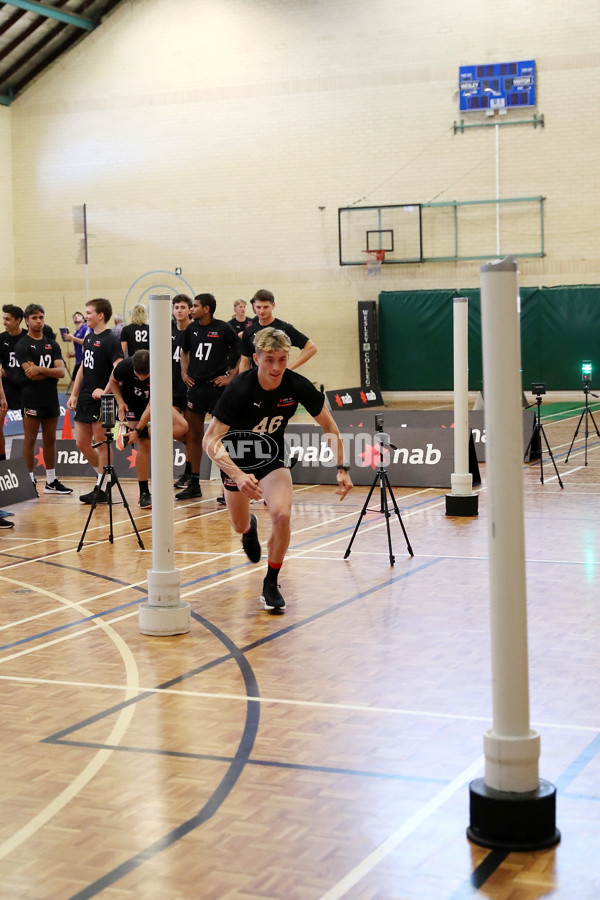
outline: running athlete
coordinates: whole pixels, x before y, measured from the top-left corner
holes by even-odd
[[[104,430],[101,420],[101,396],[108,391],[109,379],[114,366],[122,357],[119,339],[112,332],[108,326],[112,313],[111,302],[103,298],[96,298],[87,303],[85,309],[86,322],[91,330],[84,338],[83,349],[83,362],[78,372],[67,404],[68,408],[75,411],[75,435],[78,448],[98,473],[96,485],[91,492],[79,496],[82,503],[89,504],[107,502],[107,492],[99,487],[107,460],[107,446],[104,442]],[[102,443],[97,449],[92,446],[93,442]]]
[[[252,300],[252,305],[258,320],[254,322],[244,331],[242,338],[239,372],[243,372],[253,367],[254,342],[256,335],[265,328],[270,327],[284,331],[290,339],[291,345],[300,349],[300,354],[288,365],[291,370],[297,369],[318,352],[315,343],[292,325],[275,317],[274,312],[275,302],[274,295],[268,290],[262,289],[257,291]]]
[[[139,349],[144,349],[149,350],[149,332],[148,317],[146,307],[142,304],[135,304],[132,310],[131,316],[132,322],[122,328],[119,339],[121,343],[122,352],[124,357],[131,357]]]
[[[228,323],[214,318],[216,300],[212,294],[204,293],[194,297],[192,309],[192,322],[185,331],[182,342],[181,363],[182,380],[187,387],[187,408],[186,417],[189,424],[188,447],[191,464],[191,472],[189,484],[174,496],[179,500],[185,500],[202,496],[199,480],[205,414],[212,413],[214,406],[225,388],[237,373],[237,366],[232,372],[228,372],[228,355],[236,346],[238,340],[236,334]]]
[[[173,296],[172,305],[173,320],[172,329],[172,392],[174,409],[184,414],[187,408],[187,388],[183,381],[181,371],[181,346],[184,333],[191,321],[192,300],[189,296],[182,294]],[[191,476],[191,463],[186,441],[186,459],[184,471],[174,483],[174,487],[180,489],[188,486]]]
[[[118,362],[110,376],[110,388],[117,401],[119,420],[127,424],[129,429],[123,440],[123,444],[119,449],[137,442],[138,446],[135,458],[135,464],[139,487],[139,508],[151,508],[152,502],[149,486],[150,454],[150,355],[147,350],[137,350],[134,355]],[[173,437],[178,440],[184,438],[188,428],[187,422],[179,411],[173,409]]]
[[[229,517],[234,530],[241,535],[243,548],[251,562],[258,563],[261,558],[261,547],[258,536],[256,515],[250,513],[250,500],[265,499],[271,517],[272,531],[268,541],[268,567],[260,599],[266,609],[278,613],[285,608],[285,601],[280,592],[277,580],[289,543],[292,496],[292,482],[290,472],[284,462],[284,435],[287,424],[301,403],[321,427],[337,461],[337,492],[342,500],[353,486],[344,459],[343,444],[336,424],[324,404],[324,397],[304,376],[290,370],[288,365],[291,346],[290,338],[280,329],[266,328],[256,336],[254,356],[257,368],[239,375],[226,390],[216,406],[204,439],[204,449],[221,469]]]
[[[66,372],[61,350],[56,341],[45,337],[43,331],[45,315],[43,307],[38,304],[29,304],[23,312],[28,329],[26,335],[15,345],[15,353],[25,377],[21,393],[24,432],[23,455],[32,480],[35,485],[34,465],[35,443],[41,424],[44,462],[46,469],[46,482],[43,493],[64,496],[72,494],[72,489],[64,485],[56,478],[55,465],[55,448],[57,424],[60,411],[57,386],[59,380],[64,377]]]
[[[23,309],[13,304],[5,304],[3,308],[3,323],[6,330],[0,335],[0,359],[3,389],[6,399],[6,404],[4,408],[0,403],[0,460],[6,459],[5,439],[3,430],[5,418],[8,410],[21,410],[21,401],[20,394],[25,377],[15,353],[15,347],[17,343],[27,332],[21,328],[23,317]]]

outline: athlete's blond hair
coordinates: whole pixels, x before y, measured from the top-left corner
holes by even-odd
[[[290,352],[291,348],[291,341],[288,335],[284,331],[270,327],[260,331],[256,336],[254,342],[254,348],[255,352],[272,352],[277,351]]]

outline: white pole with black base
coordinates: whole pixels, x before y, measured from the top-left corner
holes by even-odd
[[[472,474],[469,470],[468,377],[468,301],[466,297],[455,297],[453,303],[454,398],[454,471],[451,475],[451,493],[446,495],[446,516],[474,516],[478,514],[478,495],[472,492]]]
[[[560,841],[560,833],[556,828],[556,788],[539,777],[540,736],[530,728],[523,495],[520,331],[519,327],[517,265],[514,259],[508,258],[481,266],[481,291],[483,367],[485,389],[486,463],[487,481],[493,725],[484,735],[485,776],[470,783],[470,824],[466,834],[472,841],[484,847],[514,851],[531,851],[551,847]]]
[[[162,295],[149,295],[150,364],[152,507],[152,569],[148,570],[148,601],[139,606],[140,630],[142,634],[165,636],[185,633],[190,630],[190,605],[180,601],[180,571],[174,567],[174,525],[172,481],[173,465],[172,391],[171,350],[171,297]]]

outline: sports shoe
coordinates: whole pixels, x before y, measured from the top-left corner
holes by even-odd
[[[202,496],[202,492],[199,483],[191,480],[185,489],[175,494],[175,499],[180,500],[184,500],[198,498]]]
[[[269,582],[265,579],[262,589],[261,600],[265,609],[273,611],[281,611],[285,609],[285,601],[280,592],[276,583]]]
[[[220,505],[221,505],[225,506],[226,504],[225,495],[221,495],[216,498],[216,502]]]
[[[106,491],[102,490],[96,485],[92,491],[79,497],[80,501],[86,504],[91,504],[95,503],[98,504],[107,502],[107,495]]]
[[[63,484],[56,478],[53,482],[45,484],[44,491],[45,494],[69,495],[73,493],[73,490]]]
[[[15,523],[11,521],[9,521],[5,516],[1,516],[3,517],[0,517],[0,528],[9,528],[7,529],[13,528]]]
[[[140,494],[139,504],[140,508],[144,509],[148,509],[152,507],[152,500],[151,496],[149,492],[144,492]]]
[[[189,483],[191,479],[191,474],[183,472],[179,477],[174,483],[174,488],[182,488],[186,487]]]
[[[250,520],[250,528],[247,533],[242,534],[242,545],[245,552],[251,562],[256,563],[260,561],[262,552],[257,530],[257,520],[255,515],[251,513]]]

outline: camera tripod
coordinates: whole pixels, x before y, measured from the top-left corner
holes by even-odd
[[[542,400],[539,394],[536,397],[537,410],[536,410],[533,431],[526,449],[524,457],[526,461],[529,453],[539,447],[540,475],[540,481],[544,485],[543,460],[543,454],[542,437],[545,443],[549,456],[554,468],[560,488],[564,489],[563,483],[560,477],[554,457],[548,441],[544,427],[541,421],[541,410]]]
[[[111,446],[114,442],[114,436],[111,428],[106,426],[106,440],[91,444],[95,448],[107,444],[107,462],[104,466],[101,480],[98,487],[101,491],[106,484],[106,490],[109,513],[109,534],[108,539],[111,545],[114,541],[112,499],[112,488],[116,487],[119,493],[125,509],[127,513],[141,549],[145,549],[117,475],[111,461]],[[86,533],[98,501],[94,499],[76,551],[81,551]]]
[[[584,466],[588,465],[587,455],[588,447],[589,425],[588,419],[591,419],[597,436],[600,438],[600,434],[592,412],[589,406],[589,396],[590,392],[594,398],[599,396],[591,392],[589,384],[585,383],[583,388],[585,399],[585,404],[580,416],[579,420],[574,433],[573,438],[564,462],[567,463],[582,422],[585,418],[584,433]]]
[[[390,564],[394,567],[395,559],[393,553],[389,521],[391,514],[388,502],[388,492],[395,513],[401,526],[410,556],[414,555],[387,475],[387,470],[383,464],[383,444],[379,445],[380,463],[376,470],[375,477],[368,493],[350,541],[344,555],[344,559],[347,559],[351,552],[351,548],[362,520],[366,513],[370,499],[376,487],[380,487],[380,513],[385,514]]]

